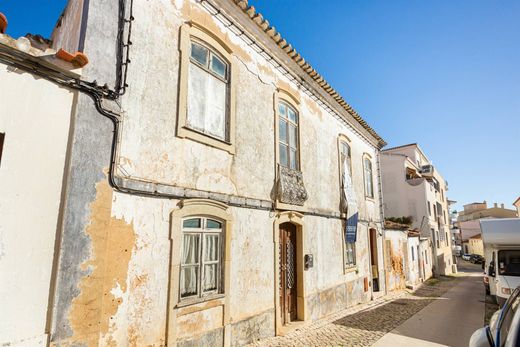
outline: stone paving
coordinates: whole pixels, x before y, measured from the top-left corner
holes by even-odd
[[[270,338],[253,343],[249,346],[268,346],[272,347],[299,346],[370,346],[385,334],[389,332],[446,292],[456,283],[457,279],[452,277],[429,280],[415,291],[404,291],[393,293],[369,303],[356,306],[339,312],[283,336]]]

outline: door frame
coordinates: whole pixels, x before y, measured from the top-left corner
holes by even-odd
[[[285,270],[285,280],[284,277],[284,270],[279,267],[281,272],[279,280],[281,293],[280,294],[280,302],[282,323],[285,325],[289,322],[293,322],[297,320],[297,282],[298,278],[297,263],[297,238],[296,225],[289,222],[280,224],[280,239],[281,247],[279,247],[279,259],[286,262],[289,266]],[[287,274],[292,271],[294,275],[294,283],[291,289],[288,289],[286,281],[288,277]],[[288,248],[283,246],[287,244],[291,243],[293,247],[293,251],[292,256],[288,254],[287,250]],[[294,258],[289,261],[289,257]],[[288,311],[291,307],[291,312]]]
[[[286,223],[290,223],[294,225],[296,229],[296,273],[297,285],[296,289],[297,297],[296,303],[297,307],[297,321],[305,321],[307,318],[305,295],[304,266],[304,229],[303,214],[293,211],[278,212],[275,218],[273,227],[274,261],[274,291],[275,313],[275,334],[280,335],[284,326],[283,323],[282,310],[280,300],[279,280],[280,276],[279,265],[280,225]]]
[[[379,270],[379,261],[378,238],[378,233],[377,229],[373,227],[368,227],[368,232],[369,258],[370,267],[371,289],[372,293],[381,293],[382,291],[381,284],[381,280]],[[378,287],[377,291],[374,290],[374,283],[373,268],[374,264],[376,266]]]

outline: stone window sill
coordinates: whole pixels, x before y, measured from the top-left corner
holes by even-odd
[[[192,140],[209,146],[229,152],[231,154],[235,154],[235,145],[229,142],[198,131],[190,128],[186,126],[184,126],[178,129],[178,137],[191,139]]]
[[[207,309],[212,307],[224,305],[225,294],[214,294],[206,296],[199,298],[195,298],[185,299],[179,302],[176,307],[179,311],[178,316],[184,315],[190,313],[196,312]]]

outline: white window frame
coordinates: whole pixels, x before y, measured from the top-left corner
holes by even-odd
[[[365,198],[370,199],[374,199],[375,195],[374,189],[373,168],[373,164],[371,158],[367,153],[363,157],[362,167],[363,167],[364,178],[364,182]],[[371,190],[369,193],[368,188],[368,182],[370,182],[371,186]],[[370,170],[366,167],[366,163],[370,164],[369,168]],[[369,171],[369,176],[367,172],[367,171]]]
[[[182,232],[181,255],[179,286],[179,300],[184,301],[197,300],[223,293],[223,266],[225,234],[225,222],[216,218],[209,216],[190,216],[182,219]],[[182,251],[184,247],[184,240],[186,235],[199,235],[199,248],[197,258],[197,263],[195,263],[198,267],[197,290],[196,294],[183,297],[181,292],[183,276],[183,268],[194,266],[182,263],[183,256]],[[206,235],[218,235],[218,261],[205,261],[204,257],[206,245]],[[205,291],[203,286],[205,275],[205,265],[211,265],[217,263],[217,270],[216,289]],[[193,219],[200,219],[200,228],[194,228],[184,227],[184,222]],[[215,221],[221,225],[221,229],[207,228],[207,220]]]
[[[277,105],[277,116],[278,132],[277,137],[278,155],[279,153],[278,162],[280,165],[297,171],[301,171],[300,150],[300,113],[298,108],[293,104],[285,99],[279,98]],[[288,116],[287,111],[285,116],[281,114],[280,109],[281,104],[287,109],[293,110],[296,116],[296,121],[291,120]],[[291,146],[290,141],[290,132],[289,130],[291,126],[296,127],[296,132],[295,147]],[[282,145],[286,147],[287,165],[283,165],[281,161],[281,153],[280,148]],[[284,139],[281,138],[280,123],[284,121],[287,125],[286,130],[286,138]],[[290,156],[291,149],[296,150],[295,157],[296,162],[294,167],[291,166],[292,162]]]
[[[206,129],[201,129],[189,124],[190,120],[190,111],[189,107],[187,108],[186,119],[186,126],[191,130],[223,142],[229,143],[229,120],[230,114],[229,109],[230,89],[231,63],[214,48],[207,43],[195,37],[190,37],[190,67],[193,66],[201,70],[205,73],[219,80],[225,84],[225,106],[224,104],[225,111],[224,128],[225,126],[223,137],[212,134]],[[197,45],[205,48],[208,52],[206,65],[203,65],[193,57],[192,53],[193,45]],[[211,69],[212,57],[215,57],[223,63],[224,63],[226,69],[224,77],[219,75]],[[190,95],[190,91],[188,87],[187,97],[189,101]],[[188,71],[188,80],[191,78]],[[208,100],[205,100],[207,105]]]
[[[357,263],[356,250],[356,245],[355,241],[354,243],[345,242],[345,267],[347,268],[351,268],[356,267]],[[349,256],[350,253],[350,258]]]
[[[179,86],[177,128],[177,136],[181,138],[185,138],[219,149],[235,154],[236,150],[235,145],[235,100],[237,77],[235,59],[234,61],[233,52],[230,45],[226,43],[228,39],[219,32],[212,32],[196,22],[192,21],[181,26],[180,33],[180,73]],[[190,64],[197,64],[192,62],[191,53],[191,42],[199,44],[210,50],[215,56],[227,63],[227,95],[226,118],[226,135],[224,139],[193,128],[188,125],[188,89]]]

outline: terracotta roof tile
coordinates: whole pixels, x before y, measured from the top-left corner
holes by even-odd
[[[313,69],[311,65],[307,63],[277,31],[274,26],[270,26],[268,21],[264,19],[262,15],[252,6],[248,6],[247,0],[234,0],[234,3],[244,12],[276,43],[280,45],[290,58],[301,66],[304,71],[313,79],[330,95],[366,129],[378,142],[381,147],[385,147],[386,143],[362,118],[328,83],[321,83],[325,80]]]

